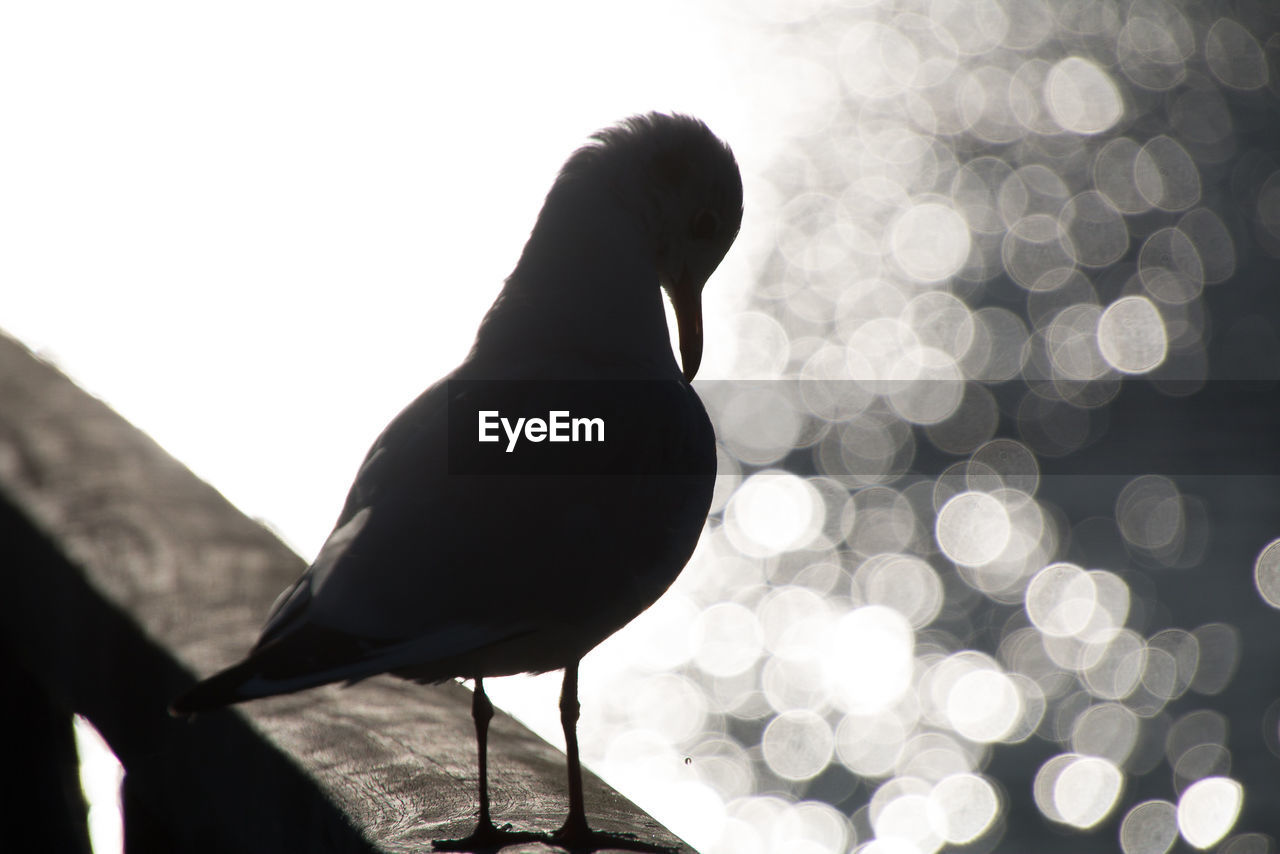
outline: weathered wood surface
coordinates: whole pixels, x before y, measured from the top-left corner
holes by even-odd
[[[150,845],[188,851],[423,851],[433,838],[465,836],[474,825],[476,765],[468,690],[456,684],[425,688],[382,676],[344,690],[335,686],[250,703],[183,722],[167,716],[166,703],[196,679],[236,660],[252,644],[273,597],[303,570],[303,562],[269,532],[250,520],[126,421],[12,340],[0,335],[0,537],[7,595],[0,640],[40,681],[54,703],[85,715],[101,730],[126,768],[126,811],[152,826],[133,830]],[[523,828],[554,830],[567,809],[563,755],[506,715],[498,714],[490,732],[490,772],[495,820]],[[586,797],[592,823],[664,844],[680,845],[668,831],[589,773]],[[506,849],[512,853],[552,850],[535,843]]]

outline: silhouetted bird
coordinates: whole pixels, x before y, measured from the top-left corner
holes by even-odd
[[[172,704],[179,716],[236,702],[389,672],[421,682],[474,678],[473,708],[479,753],[479,823],[468,839],[438,843],[437,848],[493,847],[539,837],[577,850],[612,846],[654,850],[652,845],[590,830],[585,816],[576,732],[578,663],[582,656],[653,603],[677,577],[695,547],[709,508],[715,469],[714,435],[706,412],[691,386],[702,352],[701,290],[737,236],[742,216],[742,180],[730,149],[694,117],[656,114],[635,117],[598,133],[567,161],[550,191],[521,258],[483,321],[470,355],[454,372],[427,390],[389,424],[365,458],[333,531],[305,575],[280,596],[248,658],[200,683]],[[487,726],[492,714],[482,678],[564,668],[561,714],[568,754],[570,809],[564,826],[550,838],[498,829],[490,819],[486,759]],[[478,441],[473,422],[450,421],[475,395],[500,412],[504,394],[515,409],[533,404],[548,380],[588,381],[578,401],[644,392],[645,406],[619,410],[635,423],[614,426],[635,442],[612,450],[628,464],[609,471],[468,474],[466,449]],[[682,372],[671,351],[659,286],[669,295],[677,318]]]

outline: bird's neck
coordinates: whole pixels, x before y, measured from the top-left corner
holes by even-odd
[[[468,362],[473,372],[499,378],[515,372],[539,372],[536,360],[555,357],[554,378],[597,377],[663,378],[680,375],[672,353],[652,247],[647,245],[640,222],[607,193],[584,187],[557,188],[549,197],[519,261],[481,325]]]

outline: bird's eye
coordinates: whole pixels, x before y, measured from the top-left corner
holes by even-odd
[[[705,208],[699,210],[692,219],[690,227],[690,233],[693,238],[699,240],[706,240],[715,236],[719,229],[720,219],[715,212]]]

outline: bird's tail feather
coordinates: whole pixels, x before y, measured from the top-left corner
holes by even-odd
[[[265,694],[246,691],[246,685],[260,675],[260,665],[253,658],[249,658],[200,682],[172,702],[169,708],[170,715],[185,717],[195,713],[230,705]]]
[[[184,716],[253,699],[291,693],[333,682],[344,681],[350,684],[393,668],[401,662],[395,659],[383,660],[382,654],[397,647],[395,643],[373,641],[340,631],[303,623],[293,632],[254,649],[246,659],[198,683],[170,704],[170,714]]]
[[[291,633],[258,647],[244,660],[196,684],[170,705],[170,714],[180,717],[253,699],[290,693],[334,682],[353,683],[386,671],[415,681],[436,683],[462,674],[486,673],[482,665],[484,649],[494,644],[511,641],[529,633],[527,628],[496,636],[486,628],[469,634],[447,626],[437,635],[428,635],[407,641],[377,641],[336,630],[304,623]]]

